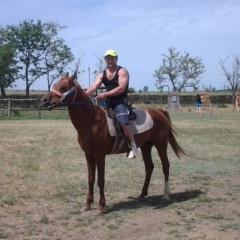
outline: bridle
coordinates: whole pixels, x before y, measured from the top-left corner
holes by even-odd
[[[58,90],[53,87],[53,89],[49,92],[52,92],[58,96],[60,97],[58,102],[57,105],[63,105],[68,106],[75,105],[79,105],[92,102],[92,103],[94,102],[90,99],[86,101],[79,102],[75,102],[76,97],[77,93],[78,84],[76,82],[75,85],[66,92],[64,93],[62,93]],[[67,102],[63,102],[64,99],[68,96],[72,94],[74,93],[74,96],[72,102],[68,103]]]

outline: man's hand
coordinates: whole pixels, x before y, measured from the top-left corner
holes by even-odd
[[[105,100],[106,98],[106,93],[101,93],[97,95],[95,99],[100,100]]]

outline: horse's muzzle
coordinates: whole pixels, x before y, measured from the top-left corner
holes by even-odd
[[[41,98],[40,102],[40,106],[43,108],[45,108],[50,111],[58,104],[54,103],[51,103],[47,98],[43,97],[44,98]]]

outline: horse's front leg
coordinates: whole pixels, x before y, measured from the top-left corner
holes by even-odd
[[[145,144],[141,146],[141,150],[143,159],[145,166],[145,179],[141,194],[140,194],[139,198],[142,199],[148,195],[148,190],[152,174],[154,167],[154,166],[151,155],[152,146],[153,145],[149,143],[145,143]]]
[[[105,201],[104,187],[105,185],[105,156],[100,157],[99,155],[97,161],[98,180],[99,193],[100,193],[99,205],[98,210],[102,213],[103,213],[106,202]]]
[[[87,211],[91,209],[91,204],[93,204],[94,200],[94,188],[95,178],[96,166],[96,162],[94,158],[90,155],[86,153],[85,152],[86,161],[87,159],[88,175],[88,190],[87,199],[85,205],[82,209],[82,211]]]

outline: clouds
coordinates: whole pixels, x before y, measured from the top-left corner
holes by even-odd
[[[224,83],[224,79],[220,79],[218,57],[224,58],[239,52],[240,34],[238,24],[240,20],[240,4],[238,0],[171,0],[167,1],[163,0],[130,0],[115,1],[111,0],[44,0],[40,1],[28,0],[1,0],[0,6],[1,10],[0,20],[1,26],[17,24],[21,21],[30,19],[39,20],[43,22],[55,22],[67,28],[59,32],[73,52],[76,59],[84,53],[84,57],[82,61],[82,68],[93,67],[97,60],[95,55],[100,55],[110,48],[116,49],[119,54],[119,64],[123,65],[130,71],[131,79],[130,86],[138,90],[147,85],[151,91],[155,89],[154,71],[161,63],[161,54],[166,54],[169,47],[174,46],[179,51],[187,51],[193,56],[202,58],[207,70],[202,77],[202,83],[220,88]],[[89,77],[83,75],[83,81]],[[43,86],[35,85],[35,88]]]

